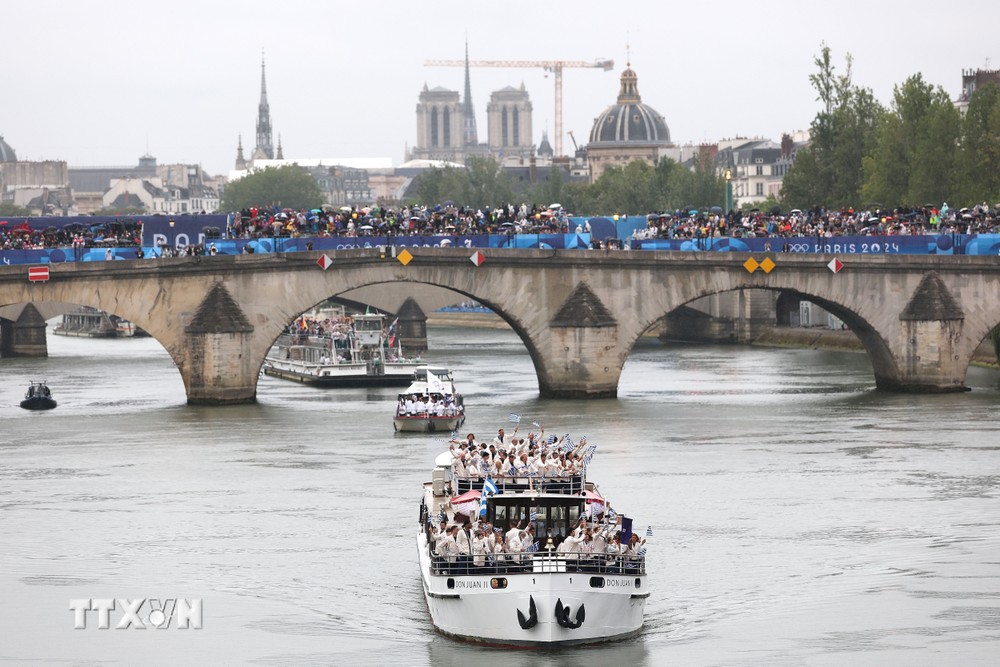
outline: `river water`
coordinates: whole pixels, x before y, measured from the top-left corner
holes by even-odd
[[[1000,396],[997,373],[973,368],[970,393],[935,397],[876,393],[870,365],[863,354],[715,346],[677,347],[644,340],[627,360],[617,401],[541,401],[528,353],[511,331],[431,328],[429,360],[452,366],[468,407],[467,429],[487,437],[506,424],[508,412],[599,444],[591,474],[615,506],[654,530],[648,557],[651,595],[642,634],[623,643],[554,652],[505,651],[460,644],[433,633],[422,601],[414,545],[419,490],[443,444],[442,436],[393,435],[394,390],[318,390],[263,376],[256,405],[221,408],[187,407],[180,378],[163,349],[152,339],[86,340],[49,336],[49,359],[0,359],[0,664],[508,665],[887,665],[996,664],[1000,657]],[[203,629],[115,630],[121,608],[111,613],[112,630],[99,629],[93,612],[85,629],[75,629],[70,599],[201,598]],[[49,413],[29,413],[16,407],[29,379],[47,379],[60,405]]]

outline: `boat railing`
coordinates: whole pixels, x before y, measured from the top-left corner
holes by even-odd
[[[491,478],[500,493],[522,493],[530,491],[571,495],[579,495],[587,488],[584,475],[574,475],[540,476],[527,477],[523,476]],[[474,490],[482,490],[485,482],[483,478],[456,478],[454,482],[456,489],[456,496]]]
[[[507,575],[550,573],[582,573],[598,575],[646,575],[645,556],[631,556],[615,554],[538,552],[507,554],[490,554],[478,556],[460,555],[448,557],[429,551],[431,562],[431,574],[435,576],[476,576],[502,574]]]

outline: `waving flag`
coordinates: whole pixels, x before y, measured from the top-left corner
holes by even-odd
[[[532,423],[533,427],[537,428],[541,428],[539,423],[534,421]]]
[[[610,507],[608,507],[607,513],[607,517],[609,521],[614,522],[617,518],[617,513]]]
[[[518,425],[521,419],[520,415],[514,413],[510,413],[508,417],[508,418],[510,422]]]
[[[445,393],[445,386],[441,379],[429,370],[426,372],[427,378],[427,389],[429,393]]]
[[[456,440],[458,435],[457,431],[453,431],[451,434],[451,438],[452,440]]]
[[[537,521],[538,517],[538,515],[537,511],[533,510],[530,513],[529,517],[529,521],[533,523],[533,522]]]
[[[537,552],[539,549],[539,542],[535,541],[524,551],[531,553]]]
[[[621,542],[622,545],[628,545],[632,535],[632,527],[633,519],[624,516],[622,517]]]
[[[485,517],[487,513],[487,499],[485,489],[484,490],[480,500],[479,517]]]
[[[645,546],[641,548],[640,548],[637,554],[639,557],[643,558],[645,557],[647,552],[647,548]]]
[[[395,331],[398,323],[398,318],[396,318],[390,325],[388,328],[388,341],[390,347],[395,347],[396,341],[397,336]]]
[[[485,493],[498,494],[498,488],[491,478],[487,477],[484,482],[483,491],[485,495]]]
[[[548,441],[547,441],[549,445],[553,445],[556,441],[557,440],[556,436],[553,434],[549,436]]]
[[[653,535],[653,531],[651,526],[648,526],[646,532],[646,537],[652,537]]]
[[[442,511],[438,513],[437,518],[437,523],[440,523],[446,521],[446,517],[445,513]]]

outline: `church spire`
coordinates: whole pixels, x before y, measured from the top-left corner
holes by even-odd
[[[463,111],[464,124],[463,131],[463,137],[464,145],[469,146],[474,146],[478,144],[477,132],[475,114],[471,97],[471,81],[468,48],[468,42],[466,37],[465,52],[465,81]]]
[[[253,155],[254,159],[272,159],[274,155],[272,140],[272,133],[271,122],[267,98],[264,55],[262,49],[261,74],[261,88],[260,101],[258,107],[257,132],[257,140],[255,149]]]
[[[237,155],[235,163],[235,170],[245,170],[247,166],[243,151],[242,140],[241,133],[238,136],[238,148]]]

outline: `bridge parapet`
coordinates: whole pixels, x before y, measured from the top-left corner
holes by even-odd
[[[183,378],[190,403],[235,403],[255,400],[258,371],[271,344],[296,316],[328,298],[372,285],[393,285],[402,292],[415,285],[435,285],[486,305],[507,321],[523,340],[534,363],[541,395],[556,397],[614,397],[629,351],[642,334],[668,313],[698,298],[733,290],[764,289],[790,292],[818,304],[840,318],[857,334],[871,358],[877,387],[906,391],[958,391],[964,389],[965,374],[974,349],[1000,320],[1000,262],[990,256],[853,255],[836,274],[827,267],[833,256],[817,254],[590,251],[483,249],[486,261],[478,266],[469,261],[469,251],[461,248],[413,248],[407,266],[375,248],[320,252],[183,258],[52,265],[48,283],[28,283],[26,266],[0,267],[0,305],[29,303],[70,303],[92,305],[131,320],[154,336],[173,358]],[[772,271],[750,271],[742,265],[752,257],[759,264],[767,256],[775,265]],[[332,260],[325,271],[316,262],[323,253]]]

